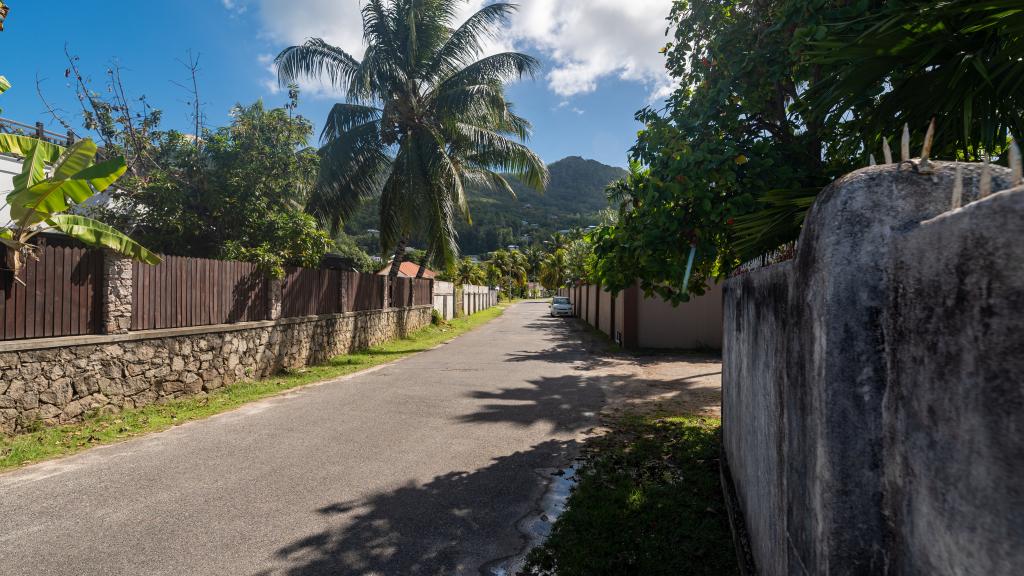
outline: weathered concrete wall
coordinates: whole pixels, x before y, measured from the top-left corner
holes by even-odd
[[[598,292],[598,319],[599,323],[598,330],[612,337],[612,323],[613,319],[612,312],[612,298],[611,293],[602,288]]]
[[[1019,574],[1020,558],[1009,553],[1007,542],[1024,542],[1024,523],[989,519],[1024,516],[1017,479],[1024,475],[1020,436],[1023,412],[984,415],[988,402],[1020,402],[1021,334],[993,327],[1016,322],[1008,311],[1021,311],[1022,254],[1009,246],[1021,243],[1022,190],[1000,193],[930,222],[949,210],[954,171],[952,165],[938,164],[936,174],[923,175],[893,166],[872,167],[850,174],[823,191],[810,213],[794,261],[741,276],[727,282],[724,390],[725,447],[759,568],[763,574]],[[987,369],[970,378],[962,371],[935,368],[950,365],[943,347],[977,347],[961,356],[964,366],[979,366],[979,351],[995,345],[1002,353],[986,357]],[[968,165],[964,200],[977,199],[979,166]],[[959,466],[948,465],[952,453],[968,456],[967,446],[986,455]],[[989,482],[1005,487],[987,496],[967,496],[965,491]],[[924,315],[942,316],[948,308],[959,308],[926,334]],[[995,210],[1010,214],[1001,228],[977,215]],[[995,189],[1008,188],[1007,171],[998,171]],[[969,559],[980,555],[990,559],[984,571]],[[919,285],[912,303],[898,294]],[[986,262],[1001,271],[972,262],[987,249]],[[959,448],[938,443],[956,436]],[[927,373],[928,384],[915,379]],[[961,494],[956,503],[943,499]]]
[[[1024,574],[1024,316],[1024,190],[1003,193],[925,222],[907,233],[894,253],[893,272],[900,276],[887,319],[887,359],[890,369],[885,401],[883,444],[886,450],[885,487],[894,534],[893,571],[906,575],[963,574],[1005,575]]]
[[[487,286],[467,285],[461,285],[462,299],[462,307],[464,315],[470,315],[494,306],[498,304],[498,291]]]
[[[455,316],[455,301],[456,293],[454,284],[450,282],[435,280],[433,284],[433,308],[446,320],[452,320]]]
[[[326,361],[333,357],[393,340],[430,323],[432,306],[423,306],[239,324],[0,343],[0,432],[11,433],[21,431],[32,423],[56,424],[77,421],[89,410],[113,410],[143,406],[164,399],[201,394],[244,379],[266,377],[285,368],[296,368]]]
[[[723,341],[723,381],[735,384],[723,388],[723,427],[727,431],[723,439],[740,506],[745,511],[746,525],[755,561],[763,574],[786,574],[786,550],[780,527],[784,524],[785,512],[782,448],[783,397],[781,386],[786,359],[784,334],[788,319],[780,302],[787,302],[791,262],[754,272],[727,283],[724,292],[724,324],[729,327]],[[741,455],[733,461],[733,454]]]

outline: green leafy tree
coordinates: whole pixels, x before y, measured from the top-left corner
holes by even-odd
[[[542,266],[545,260],[546,254],[540,247],[534,245],[521,250],[526,261],[528,277],[531,281],[537,280],[540,274]]]
[[[596,261],[593,240],[588,236],[571,241],[564,250],[565,254],[567,281],[571,283],[580,282],[593,283],[599,280],[595,275],[594,270]]]
[[[999,153],[1005,148],[1007,130],[1017,130],[1023,82],[1018,82],[1022,9],[1004,2],[908,0],[904,2],[772,0],[678,0],[669,14],[674,36],[664,47],[668,68],[680,85],[663,112],[644,108],[636,117],[645,125],[629,154],[634,170],[611,194],[619,207],[618,222],[594,232],[597,278],[616,291],[639,279],[644,290],[676,303],[703,291],[708,282],[727,274],[738,264],[795,239],[817,193],[836,177],[868,164],[870,155],[881,157],[883,136],[895,142],[905,121],[914,129],[916,150],[930,118],[936,117],[940,128],[933,155],[976,157],[978,152]],[[689,285],[683,286],[690,250],[696,255]]]
[[[313,218],[302,211],[319,170],[317,152],[305,145],[313,127],[305,118],[292,116],[287,108],[268,109],[261,103],[234,107],[231,125],[207,132],[202,140],[173,131],[158,134],[155,143],[145,154],[154,164],[136,180],[138,188],[113,192],[113,202],[103,211],[112,218],[134,228],[136,236],[162,252],[200,257],[235,259],[256,262],[273,275],[282,275],[284,266],[316,266],[334,243]]]
[[[975,160],[1004,152],[1009,134],[1024,135],[1024,41],[1024,4],[1002,0],[908,0],[899,2],[860,3],[864,11],[843,17],[843,13],[812,29],[806,24],[794,34],[807,40],[803,58],[807,65],[821,69],[823,76],[808,96],[808,108],[813,116],[828,124],[834,118],[843,128],[842,133],[866,139],[867,149],[879,156],[883,134],[892,137],[904,122],[921,131],[933,117],[938,121],[932,153]]]
[[[276,59],[280,78],[287,83],[303,77],[317,77],[347,91],[347,102],[334,105],[322,133],[321,164],[318,185],[309,203],[310,212],[337,228],[363,200],[377,199],[380,211],[380,239],[382,252],[395,252],[390,276],[396,276],[405,247],[414,235],[424,239],[431,260],[447,266],[457,258],[455,216],[470,220],[466,188],[476,185],[514,192],[503,174],[510,174],[533,188],[543,189],[548,179],[547,167],[521,141],[528,137],[531,124],[514,113],[504,94],[504,82],[535,73],[539,62],[529,56],[511,51],[480,58],[483,40],[494,37],[515,6],[504,2],[487,5],[456,29],[451,24],[461,0],[369,0],[362,9],[363,31],[366,50],[361,61],[318,38],[286,49]]]

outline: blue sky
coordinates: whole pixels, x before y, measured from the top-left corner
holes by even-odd
[[[263,99],[269,105],[282,105],[287,97],[277,88],[269,60],[286,46],[310,36],[320,36],[360,56],[359,0],[186,0],[178,2],[141,2],[137,0],[107,0],[86,10],[64,10],[54,4],[32,0],[8,0],[12,10],[0,39],[8,55],[1,71],[14,85],[0,100],[4,117],[27,123],[43,120],[49,129],[63,131],[48,115],[35,90],[38,77],[44,94],[77,129],[81,124],[81,112],[66,78],[65,42],[98,91],[106,90],[106,71],[116,60],[123,69],[122,76],[132,97],[145,95],[150,103],[164,112],[164,127],[188,130],[190,94],[173,82],[186,83],[189,71],[181,64],[189,54],[199,55],[201,98],[209,127],[227,124],[231,105]],[[516,49],[538,56],[545,65],[540,77],[511,85],[508,96],[536,127],[531,145],[548,163],[572,154],[623,167],[639,126],[632,118],[636,110],[659,99],[670,87],[658,49],[664,42],[665,21],[672,0],[520,0],[520,13],[492,44],[491,50]],[[336,90],[311,82],[305,84],[299,112],[313,121],[318,131],[331,104],[342,97]],[[467,16],[487,0],[467,0]]]

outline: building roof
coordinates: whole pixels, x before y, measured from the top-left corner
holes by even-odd
[[[399,276],[404,277],[412,278],[416,277],[419,271],[419,264],[408,261],[401,262],[399,269]],[[436,273],[428,268],[424,272],[422,278],[427,279],[435,279]],[[377,275],[386,275],[390,272],[391,262],[387,262],[389,263],[379,271]]]

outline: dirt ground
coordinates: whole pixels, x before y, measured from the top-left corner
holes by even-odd
[[[612,416],[623,411],[642,414],[697,415],[721,418],[721,362],[719,358],[705,354],[674,353],[645,356],[624,356],[617,358],[619,366],[605,381],[607,402],[604,412]]]
[[[585,369],[601,382],[606,394],[606,403],[602,413],[606,416],[613,416],[624,412],[655,415],[691,415],[721,418],[721,388],[722,366],[720,356],[708,353],[676,351],[671,352],[645,351],[634,353],[623,351],[610,344],[604,336],[581,326],[581,330],[588,332],[586,342],[594,356],[592,362]]]

